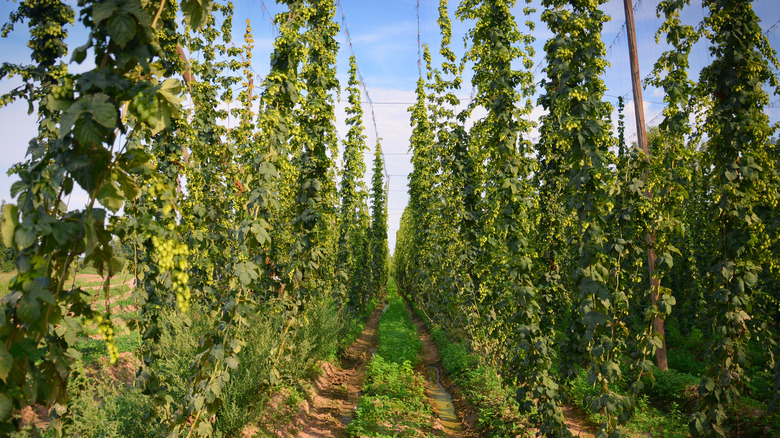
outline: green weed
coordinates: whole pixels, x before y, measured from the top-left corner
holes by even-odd
[[[662,403],[674,402],[680,404],[690,404],[696,396],[696,390],[701,379],[697,376],[672,369],[665,371],[657,371],[654,373],[655,381],[650,387],[650,394]]]
[[[692,351],[687,349],[668,349],[668,359],[669,367],[683,373],[685,373],[696,376],[700,376],[704,374],[706,370],[706,363],[703,361],[698,359]]]
[[[82,368],[76,371],[69,385],[69,390],[74,395],[69,406],[71,420],[64,427],[64,436],[104,437],[109,438],[131,437],[136,438],[155,437],[164,434],[160,424],[150,424],[145,420],[152,408],[152,401],[137,388],[114,382],[105,369],[89,374]]]
[[[388,306],[380,322],[378,329],[378,355],[400,364],[406,361],[416,364],[418,353],[422,348],[422,344],[417,334],[416,328],[409,318],[403,301],[397,294],[388,291]]]
[[[651,431],[654,435],[674,438],[687,436],[687,413],[680,409],[680,403],[684,400],[683,395],[687,384],[693,380],[699,381],[694,377],[683,373],[671,372],[663,373],[657,372],[654,390],[656,395],[675,393],[675,397],[671,402],[667,403],[663,411],[651,404],[647,394],[641,395],[635,398],[636,403],[632,417],[624,427],[631,435],[640,435]],[[591,385],[587,383],[587,370],[582,369],[576,378],[571,383],[568,394],[572,401],[588,414],[588,421],[593,424],[600,424],[605,420],[600,413],[594,412],[585,401],[589,397],[598,395],[598,391]],[[610,389],[621,395],[627,395],[624,385],[616,385]]]
[[[394,283],[390,282],[387,295],[388,305],[380,320],[378,331],[378,349],[368,366],[364,388],[365,393],[361,398],[354,418],[348,425],[349,436],[362,437],[406,437],[429,436],[432,420],[432,412],[424,393],[424,378],[413,370],[413,365],[417,360],[422,344],[410,319],[403,301],[397,294]]]

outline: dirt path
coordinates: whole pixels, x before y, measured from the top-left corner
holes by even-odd
[[[561,407],[565,417],[567,427],[574,437],[591,438],[595,438],[595,434],[598,429],[588,422],[584,413],[574,407],[564,404]]]
[[[478,414],[474,408],[468,403],[459,390],[446,374],[442,366],[439,350],[422,320],[413,313],[407,303],[407,311],[416,327],[423,344],[423,363],[419,366],[420,372],[426,375],[426,393],[435,408],[441,403],[442,391],[438,388],[437,381],[451,397],[455,413],[438,414],[434,427],[439,436],[458,438],[477,437]]]
[[[463,437],[478,437],[477,427],[478,423],[478,414],[475,409],[462,395],[459,389],[444,372],[442,367],[438,349],[423,321],[413,313],[407,303],[407,309],[423,342],[423,372],[435,368],[439,370],[439,379],[442,386],[452,397],[457,417],[461,422],[462,430],[458,431],[449,430],[443,436],[458,438]],[[589,438],[595,438],[596,428],[587,421],[584,413],[571,406],[563,405],[562,409],[566,419],[566,424],[571,433],[576,437]],[[426,379],[426,393],[431,399],[436,390],[430,379]],[[438,419],[434,429],[444,431],[441,423]]]
[[[377,341],[377,329],[384,303],[380,303],[371,315],[364,330],[342,357],[340,367],[327,363],[322,363],[323,374],[313,382],[311,402],[305,402],[294,421],[295,427],[299,432],[296,436],[300,438],[338,438],[347,437],[346,427],[354,414],[354,409],[358,403],[365,378],[368,360],[376,349]]]

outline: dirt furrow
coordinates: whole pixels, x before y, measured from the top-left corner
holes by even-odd
[[[450,425],[452,418],[438,418],[435,427],[443,436],[459,438],[464,437],[479,437],[477,428],[479,415],[475,408],[464,398],[460,390],[444,372],[441,363],[440,355],[437,347],[426,327],[423,320],[418,317],[411,310],[407,303],[407,309],[423,342],[423,364],[420,371],[431,378],[426,378],[426,394],[432,401],[432,405],[436,406],[438,402],[434,399],[442,397],[435,383],[437,378],[441,385],[452,398],[460,428],[454,428]],[[564,404],[562,408],[566,419],[566,424],[571,433],[576,437],[591,438],[595,436],[595,429],[586,419],[584,413],[573,407]],[[430,372],[435,369],[438,376]]]
[[[594,438],[595,436],[596,428],[588,422],[584,413],[574,407],[567,404],[561,405],[566,421],[566,425],[567,427],[574,437],[587,438]]]
[[[478,415],[475,410],[462,395],[459,389],[446,374],[442,366],[439,350],[422,320],[413,313],[407,303],[407,311],[416,327],[423,344],[422,361],[419,369],[426,377],[426,393],[437,415],[434,429],[442,436],[457,438],[477,437]],[[450,402],[453,406],[447,406]],[[454,406],[454,412],[450,411]],[[451,400],[446,399],[450,396]]]
[[[305,402],[295,419],[295,428],[299,431],[296,436],[300,438],[341,438],[347,436],[346,427],[353,417],[355,408],[358,403],[365,378],[368,361],[376,350],[377,340],[377,329],[383,306],[380,304],[372,313],[363,332],[343,355],[338,366],[323,362],[322,366],[323,374],[314,381],[310,401]]]

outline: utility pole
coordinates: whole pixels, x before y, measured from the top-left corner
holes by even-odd
[[[645,126],[642,91],[639,69],[632,0],[624,0],[624,5],[626,20],[626,27],[628,39],[631,75],[635,110],[638,144],[646,154],[646,159],[650,160]],[[654,264],[657,257],[654,249],[655,235],[649,233],[646,237],[648,248],[648,267],[651,290],[651,306],[656,304],[660,290],[660,280],[655,274]],[[668,369],[668,365],[664,325],[664,321],[656,315],[653,321],[653,329],[661,335],[663,340],[662,347],[656,350],[656,366],[663,371]],[[645,195],[652,199],[652,193],[646,192]]]

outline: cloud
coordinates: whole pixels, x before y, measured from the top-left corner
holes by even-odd
[[[633,99],[626,101],[625,114],[625,133],[627,146],[637,141],[636,117],[636,113]],[[662,120],[663,106],[643,99],[643,107],[646,130],[653,126],[657,126]],[[615,111],[612,116],[613,129],[616,137],[617,135],[617,112]]]
[[[417,26],[416,22],[410,21],[404,21],[402,22],[396,22],[391,25],[380,26],[370,33],[365,33],[352,36],[353,44],[360,45],[370,45],[372,46],[377,43],[384,43],[398,40],[398,37],[406,37],[412,32],[416,32]]]
[[[406,193],[407,175],[412,170],[411,155],[407,155],[412,131],[409,114],[406,109],[413,104],[416,96],[413,90],[376,87],[369,87],[368,91],[374,103],[373,107],[376,123],[376,131],[374,127],[374,120],[370,106],[364,94],[362,96],[364,114],[363,118],[367,144],[370,150],[365,154],[366,166],[366,186],[370,188],[370,179],[372,174],[374,145],[378,134],[385,159],[385,165],[389,172],[388,215],[388,238],[391,252],[395,245],[395,232],[399,228],[401,214],[408,201],[408,194]],[[336,126],[340,138],[344,138],[348,129],[344,122],[346,115],[344,111],[347,105],[346,100],[343,98],[336,108]]]

